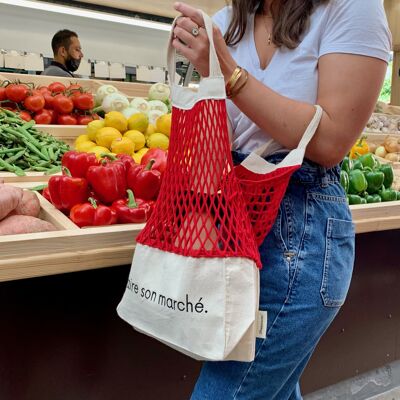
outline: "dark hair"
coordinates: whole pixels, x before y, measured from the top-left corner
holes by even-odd
[[[316,6],[331,1],[329,0],[272,0],[270,8],[274,23],[272,38],[274,44],[278,47],[286,47],[290,49],[296,48],[300,42],[302,35],[308,26],[310,15]],[[247,25],[248,14],[255,13],[263,13],[264,0],[232,0],[232,18],[225,36],[226,43],[231,46],[235,45],[243,38]]]
[[[69,47],[71,43],[71,37],[78,37],[78,35],[74,32],[66,29],[58,31],[54,36],[53,36],[51,44],[53,51],[54,54],[56,55],[60,47],[64,47],[68,50]]]

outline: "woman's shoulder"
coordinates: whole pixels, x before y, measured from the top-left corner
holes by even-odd
[[[232,15],[232,8],[231,6],[227,6],[216,12],[212,18],[214,23],[216,24],[221,31],[223,35],[224,35],[228,28]]]
[[[350,17],[365,16],[367,15],[371,17],[381,17],[385,18],[385,14],[384,10],[383,1],[381,0],[329,0],[325,7],[329,10],[330,17],[334,17],[338,15],[346,15]]]

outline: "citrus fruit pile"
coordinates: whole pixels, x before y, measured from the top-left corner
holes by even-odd
[[[127,118],[120,112],[116,111],[111,111],[105,115],[104,120],[96,120],[89,123],[86,129],[86,134],[79,136],[75,142],[75,148],[77,151],[95,153],[98,158],[101,158],[101,154],[107,153],[131,155],[134,160],[139,164],[143,155],[151,148],[159,148],[163,150],[168,150],[171,127],[171,114],[165,114],[158,117],[155,124],[149,123],[148,116],[143,113],[136,113]]]

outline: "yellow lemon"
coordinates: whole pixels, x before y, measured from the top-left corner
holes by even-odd
[[[120,112],[116,111],[111,111],[105,115],[105,126],[114,128],[121,132],[125,132],[126,131],[128,126],[128,122],[124,115]]]
[[[160,132],[169,137],[170,135],[171,129],[172,115],[170,112],[169,114],[165,114],[161,116],[156,120],[156,124],[157,132]]]
[[[148,147],[144,147],[138,151],[136,152],[142,155],[146,154],[149,150],[149,149]]]
[[[91,140],[87,134],[82,134],[84,135],[80,135],[76,138],[75,142],[75,146],[80,143],[83,142],[89,141]]]
[[[92,148],[96,146],[96,143],[95,143],[91,141],[82,141],[75,145],[75,147],[76,151],[83,152],[87,152]]]
[[[169,145],[169,140],[168,136],[167,136],[162,133],[157,133],[154,133],[147,138],[147,146],[150,148],[159,148],[163,150],[167,150]]]
[[[129,119],[128,120],[128,124],[129,130],[137,130],[143,133],[145,132],[147,128],[149,123],[147,115],[143,113],[137,113],[132,115],[131,115]]]
[[[140,164],[141,162],[141,158],[142,160],[143,155],[139,154],[139,152],[135,153],[134,154],[133,152],[132,157],[135,162],[135,163]]]
[[[144,133],[144,134],[146,138],[152,134],[156,132],[156,126],[150,123],[149,124],[145,132]]]
[[[89,123],[86,128],[86,133],[90,140],[95,141],[95,139],[97,131],[105,126],[105,121],[103,120],[94,120]]]
[[[101,159],[101,154],[104,153],[110,153],[109,149],[105,147],[101,146],[96,146],[92,148],[91,148],[89,152],[95,154],[97,159]]]
[[[145,143],[145,138],[144,134],[139,131],[135,130],[128,130],[128,131],[124,133],[123,137],[126,137],[133,141],[135,145],[135,150],[139,150],[144,147]]]
[[[135,149],[135,144],[132,140],[127,137],[121,137],[123,138],[118,138],[114,140],[111,144],[111,150],[113,153],[120,154],[120,153],[125,154],[131,155],[134,151]]]
[[[116,128],[110,127],[104,127],[99,130],[96,134],[96,141],[97,145],[105,147],[109,149],[110,149],[112,141],[123,136],[122,135]]]

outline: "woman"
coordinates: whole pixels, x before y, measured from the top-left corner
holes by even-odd
[[[322,105],[324,114],[317,133],[307,148],[306,159],[301,169],[293,175],[273,229],[260,248],[264,268],[261,272],[260,309],[268,312],[267,338],[257,340],[256,357],[253,363],[225,362],[205,363],[192,396],[193,400],[261,400],[301,399],[299,379],[320,338],[334,318],[345,299],[351,279],[354,256],[354,230],[344,192],[339,183],[339,163],[359,136],[374,108],[387,69],[391,40],[381,0],[346,0],[234,0],[231,7],[226,7],[215,15],[214,41],[231,100],[227,102],[228,113],[233,132],[233,160],[238,163],[250,152],[272,138],[275,143],[268,161],[279,162],[287,150],[296,147],[315,111],[314,104]],[[175,9],[184,16],[178,19],[172,46],[191,61],[202,76],[208,76],[208,42],[200,12],[183,3],[175,3]]]

